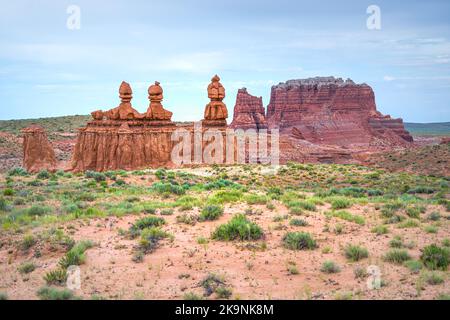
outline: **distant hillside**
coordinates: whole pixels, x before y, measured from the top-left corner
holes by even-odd
[[[408,131],[413,135],[443,135],[450,136],[450,122],[444,122],[440,123],[405,123],[405,126]]]
[[[5,132],[17,135],[20,134],[21,129],[25,128],[33,124],[37,124],[41,126],[49,133],[59,132],[72,133],[76,133],[77,128],[84,127],[91,117],[87,115],[75,115],[73,116],[69,116],[55,117],[34,119],[12,120],[0,120],[0,132]]]

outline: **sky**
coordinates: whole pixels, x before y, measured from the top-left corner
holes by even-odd
[[[0,119],[18,119],[90,113],[99,109],[107,110],[119,104],[118,89],[122,80],[130,82],[134,93],[132,104],[140,113],[148,109],[147,87],[158,80],[164,90],[164,107],[174,113],[173,120],[179,121],[200,120],[208,100],[206,88],[212,76],[218,73],[226,90],[225,102],[231,114],[235,103],[237,90],[245,86],[251,94],[263,97],[264,107],[269,103],[271,86],[287,80],[321,76],[334,76],[369,84],[374,89],[378,110],[409,122],[450,122],[450,1],[359,0],[347,1],[226,0],[221,1],[185,0],[144,1],[134,0],[52,0],[0,0]],[[366,10],[371,4],[380,8],[380,29],[368,28],[367,21],[374,15]],[[79,20],[72,20],[77,17],[68,9],[72,4],[79,8]],[[79,29],[73,28],[76,24],[67,23],[79,21]]]

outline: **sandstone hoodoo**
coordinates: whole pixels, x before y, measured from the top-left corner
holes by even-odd
[[[263,106],[262,97],[257,97],[252,95],[248,93],[246,87],[238,90],[232,123],[230,125],[231,128],[238,129],[267,129],[267,124],[265,116],[265,110]]]
[[[23,152],[24,156],[23,161],[23,165],[27,170],[28,172],[35,173],[44,170],[54,171],[57,167],[57,163],[54,151],[43,128],[36,125],[34,125],[22,130],[24,140],[23,143]]]
[[[208,94],[208,98],[210,98],[210,103],[207,104],[205,108],[204,117],[202,124],[206,126],[227,126],[226,120],[228,117],[228,112],[226,106],[222,101],[225,97],[225,89],[220,82],[220,77],[216,75],[211,79],[211,82],[208,86],[207,90]]]
[[[395,144],[401,144],[413,141],[411,135],[405,130],[401,119],[392,119],[377,112],[374,93],[371,87],[366,84],[357,84],[348,78],[345,82],[342,78],[326,77],[317,77],[308,79],[292,80],[273,86],[271,92],[270,102],[267,108],[267,121],[270,128],[278,128],[283,132],[290,133],[295,128],[295,135],[304,137],[308,141],[316,143],[342,145],[359,144],[368,144],[377,138],[386,143]]]

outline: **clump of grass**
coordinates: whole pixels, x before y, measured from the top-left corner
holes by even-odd
[[[415,274],[420,272],[420,271],[423,267],[423,266],[422,262],[415,260],[408,260],[403,263],[404,266],[408,268],[411,272]]]
[[[295,275],[299,274],[299,271],[295,263],[295,262],[290,261],[289,263],[288,261],[287,268],[289,273],[293,275]]]
[[[84,263],[85,259],[85,251],[93,247],[93,242],[88,240],[84,241],[81,241],[74,245],[59,262],[59,266],[63,269],[67,269],[69,266],[74,265],[80,265]]]
[[[163,218],[154,216],[146,216],[136,221],[129,229],[129,233],[132,238],[139,236],[142,231],[143,230],[150,227],[157,227],[161,226],[165,224],[165,220]]]
[[[24,236],[20,244],[21,249],[24,251],[28,250],[33,246],[36,244],[36,240],[34,236],[32,234],[28,234]]]
[[[420,258],[421,260],[428,269],[435,270],[441,270],[446,271],[450,262],[449,249],[444,247],[440,247],[436,244],[432,244],[427,246],[422,249],[422,254]]]
[[[340,268],[335,262],[331,261],[325,261],[322,265],[320,270],[325,273],[331,274],[332,273],[336,273],[340,272]]]
[[[345,210],[340,210],[342,211],[332,211],[325,214],[328,216],[330,216],[339,218],[347,221],[356,223],[360,225],[364,225],[365,224],[365,220],[362,216],[354,215],[349,212]]]
[[[388,233],[389,231],[388,227],[384,225],[381,225],[373,227],[371,231],[372,233],[376,233],[378,235],[383,235]]]
[[[165,208],[167,209],[162,209],[160,212],[161,215],[165,216],[172,215],[174,212],[174,210],[169,208]]]
[[[182,186],[170,183],[160,182],[156,182],[151,186],[151,190],[152,190],[160,194],[168,194],[183,195],[187,192],[186,191]]]
[[[352,271],[354,271],[354,275],[356,279],[363,279],[367,277],[368,275],[367,270],[359,266]]]
[[[289,213],[293,215],[300,215],[304,213],[303,209],[299,207],[292,207],[289,209]]]
[[[389,246],[392,248],[402,248],[404,246],[403,243],[402,238],[399,236],[395,236],[391,241],[390,239]]]
[[[267,203],[268,201],[268,200],[267,196],[263,195],[251,194],[247,194],[244,198],[244,200],[248,203],[246,204],[253,205],[258,204],[262,205]]]
[[[32,262],[24,262],[24,263],[20,265],[18,269],[19,273],[23,274],[27,274],[32,272],[34,271],[36,267],[34,263]]]
[[[331,201],[331,205],[332,209],[337,210],[344,209],[348,208],[352,206],[352,201],[344,197],[334,197]]]
[[[199,300],[203,300],[203,298],[202,296],[197,294],[193,292],[188,292],[184,294],[183,297],[184,300],[190,300],[194,301]]]
[[[428,220],[433,221],[439,221],[441,218],[441,216],[439,212],[435,211],[431,213],[430,213],[427,218]]]
[[[283,240],[283,246],[286,248],[293,250],[312,250],[318,247],[316,242],[311,235],[311,234],[304,232],[289,232],[284,235],[282,242]]]
[[[428,284],[432,285],[436,285],[444,283],[444,276],[439,272],[434,271],[432,272],[426,272],[423,274],[423,278]]]
[[[203,287],[205,296],[209,296],[213,293],[220,287],[225,287],[225,282],[224,277],[213,273],[209,273],[200,283],[200,286]]]
[[[222,207],[217,205],[206,205],[202,210],[200,214],[199,219],[201,221],[211,221],[216,220],[221,216],[223,215],[224,211]]]
[[[406,250],[398,249],[390,249],[392,250],[388,251],[384,257],[384,260],[395,264],[402,264],[406,261],[410,260],[411,258],[407,251]]]
[[[350,244],[345,247],[344,252],[346,258],[351,261],[355,262],[368,257],[369,254],[367,249],[361,246],[357,245],[352,245]]]
[[[4,292],[0,292],[0,301],[4,301],[8,300],[8,295]]]
[[[48,285],[63,285],[66,283],[67,277],[67,271],[64,269],[55,269],[57,270],[52,270],[48,272],[44,275],[44,279]]]
[[[176,218],[176,220],[178,223],[182,223],[190,225],[195,225],[198,219],[199,218],[195,215],[184,213],[180,215],[179,214]]]
[[[293,226],[308,226],[308,222],[302,219],[291,219],[290,221],[290,225]]]
[[[42,170],[37,174],[36,178],[39,179],[49,179],[51,175],[47,170]]]
[[[209,242],[207,238],[203,237],[198,237],[197,239],[197,243],[203,245],[207,244]]]
[[[220,225],[212,234],[212,238],[214,239],[226,241],[235,240],[257,240],[263,237],[263,232],[261,228],[255,223],[248,220],[246,216],[242,214],[238,214],[233,217],[228,223]]]
[[[232,290],[231,289],[224,286],[220,286],[215,290],[218,299],[228,299],[230,298],[232,294]]]
[[[401,228],[405,229],[408,228],[412,228],[419,227],[420,225],[419,221],[414,219],[407,219],[399,224],[398,227]]]
[[[55,288],[47,287],[43,287],[39,289],[37,293],[38,297],[42,300],[76,300],[80,299],[73,294],[73,292],[67,289],[63,289],[59,290]]]

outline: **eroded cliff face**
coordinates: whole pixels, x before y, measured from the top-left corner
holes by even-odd
[[[301,136],[306,140],[317,143],[341,145],[360,144],[371,144],[375,137],[391,144],[400,144],[412,141],[412,138],[404,128],[402,119],[392,119],[388,116],[384,116],[376,110],[375,97],[372,88],[366,84],[356,84],[350,79],[345,81],[339,78],[329,77],[317,77],[307,79],[291,80],[272,87],[270,102],[267,109],[267,121],[270,128],[278,128],[283,132],[291,132],[295,128],[296,135]]]
[[[22,130],[23,136],[23,152],[24,156],[23,161],[23,165],[29,173],[36,173],[42,170],[47,170],[52,171],[56,170],[57,163],[54,150],[49,141],[43,128],[36,125],[34,125]]]
[[[238,129],[267,129],[267,124],[265,116],[265,110],[263,106],[262,97],[258,97],[248,94],[246,87],[238,90],[232,123],[230,125],[231,128]]]

